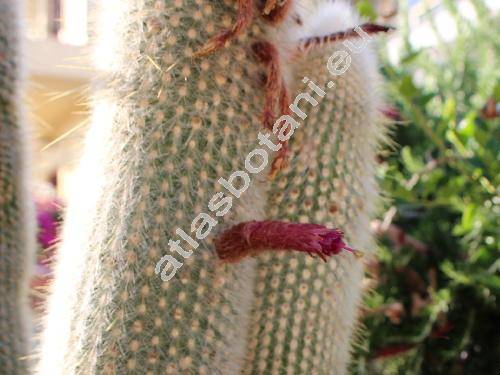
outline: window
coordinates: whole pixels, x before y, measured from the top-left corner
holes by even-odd
[[[29,38],[35,40],[41,40],[53,38],[64,44],[77,45],[83,45],[87,43],[88,37],[88,19],[87,15],[88,11],[88,7],[87,0],[28,0],[26,17],[27,19],[27,33]]]

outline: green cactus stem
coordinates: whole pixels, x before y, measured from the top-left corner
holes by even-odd
[[[28,190],[27,167],[27,131],[24,119],[22,95],[23,89],[23,76],[21,62],[21,50],[20,5],[17,1],[0,0],[0,370],[5,374],[26,374],[28,370],[27,356],[30,350],[31,320],[29,311],[28,288],[30,272],[34,255],[35,238],[34,211]]]
[[[41,373],[61,374],[76,373],[194,373],[198,374],[237,373],[244,362],[246,332],[252,296],[254,260],[248,259],[237,265],[221,265],[213,248],[212,236],[201,240],[195,237],[196,229],[217,219],[217,230],[244,220],[263,219],[265,182],[254,180],[242,198],[230,201],[228,192],[212,201],[214,194],[222,191],[218,178],[228,179],[233,171],[243,169],[244,157],[256,144],[261,126],[260,115],[263,104],[261,77],[266,71],[253,56],[249,41],[261,38],[262,26],[256,21],[226,48],[202,58],[192,57],[221,27],[231,27],[234,10],[230,4],[202,0],[142,1],[128,0],[101,4],[102,27],[97,47],[98,63],[108,69],[100,83],[104,88],[95,95],[94,118],[88,137],[77,184],[81,188],[70,196],[42,347],[39,368]],[[182,266],[167,283],[154,270],[164,255],[170,255]],[[185,239],[187,234],[196,240],[196,250]],[[193,251],[192,257],[183,259],[182,252]],[[226,209],[230,211],[223,218],[219,215]],[[106,53],[110,54],[110,60],[103,61]]]
[[[295,57],[287,73],[292,76],[289,92],[301,92],[308,83],[310,95],[318,101],[316,106],[310,105],[304,125],[296,129],[289,142],[289,164],[272,182],[266,207],[266,219],[319,224],[332,228],[341,228],[345,233],[348,245],[370,254],[374,248],[369,223],[377,204],[378,191],[374,178],[376,150],[385,139],[386,131],[378,109],[381,104],[381,80],[377,71],[377,60],[370,42],[349,40],[345,45],[337,38],[346,32],[334,32],[332,40],[316,39],[316,44],[308,46],[302,57]],[[342,252],[324,263],[298,252],[269,252],[258,256],[255,296],[248,341],[246,362],[243,373],[248,374],[276,373],[299,374],[345,374],[356,324],[363,274],[363,262],[347,252]],[[352,27],[359,25],[359,20],[347,4],[337,1],[335,13],[327,20],[352,34]],[[331,74],[327,63],[338,50],[345,58],[339,68],[348,67],[342,74]],[[302,39],[297,48],[305,46]],[[345,46],[351,46],[354,53]]]

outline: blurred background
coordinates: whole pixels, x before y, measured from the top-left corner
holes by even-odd
[[[380,153],[378,175],[386,197],[379,219],[372,221],[372,229],[380,241],[380,259],[370,262],[365,284],[367,291],[362,317],[362,326],[355,345],[351,374],[500,374],[499,307],[500,288],[499,231],[500,226],[499,165],[500,139],[500,0],[360,0],[355,3],[364,18],[396,26],[398,30],[380,42],[381,69],[387,80],[387,104],[383,113],[395,124],[393,128],[394,143]],[[99,72],[92,69],[89,41],[89,11],[93,0],[27,0],[26,15],[27,56],[29,73],[28,101],[30,108],[34,150],[40,250],[38,257],[37,276],[32,282],[33,309],[40,314],[44,287],[50,279],[51,260],[57,247],[56,239],[66,196],[80,152],[86,127],[89,121],[89,83]]]

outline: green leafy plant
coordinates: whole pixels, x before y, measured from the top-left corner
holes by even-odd
[[[417,50],[411,44],[408,35],[404,35],[403,59],[395,66],[387,62],[383,70],[388,79],[391,96],[398,107],[391,112],[401,120],[395,131],[395,140],[398,145],[391,153],[381,156],[379,176],[385,191],[391,200],[386,222],[379,225],[382,244],[380,260],[372,265],[374,290],[366,299],[367,307],[364,320],[368,332],[359,344],[356,360],[351,369],[353,373],[408,374],[482,374],[499,372],[500,353],[493,330],[499,318],[498,301],[500,297],[499,252],[499,231],[500,133],[498,113],[494,110],[500,87],[500,34],[498,30],[499,17],[492,15],[482,0],[472,1],[477,18],[474,22],[464,18],[453,1],[444,1],[445,8],[454,18],[458,31],[455,40],[446,43],[438,39],[438,45]]]

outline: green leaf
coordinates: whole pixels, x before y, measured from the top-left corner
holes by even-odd
[[[443,106],[442,117],[446,122],[453,122],[453,124],[456,117],[456,102],[454,98],[450,97],[451,98],[448,98]]]
[[[423,163],[416,159],[415,158],[412,154],[411,148],[407,146],[405,146],[401,151],[401,156],[404,164],[408,171],[412,173],[416,173],[423,169],[424,166]]]
[[[455,235],[463,235],[469,232],[473,229],[475,218],[477,211],[477,206],[473,204],[469,204],[465,206],[465,207],[462,213],[461,222],[454,228],[453,233]]]
[[[496,102],[500,102],[500,82],[497,82],[494,88],[493,93],[493,97]]]
[[[412,62],[418,57],[419,57],[422,51],[420,50],[416,50],[418,51],[413,51],[408,54],[404,57],[402,58],[401,63],[402,65],[408,64]]]
[[[477,207],[473,204],[468,204],[470,205],[467,205],[464,211],[463,211],[461,224],[464,229],[467,230],[471,230],[473,225],[474,218],[477,211]]]
[[[435,93],[427,93],[429,94],[422,95],[417,98],[416,102],[419,106],[423,107],[427,105],[431,100],[435,98]]]
[[[470,138],[474,136],[475,127],[476,113],[475,111],[470,111],[467,115],[459,124],[457,128],[459,135],[465,138]]]
[[[361,16],[367,18],[371,21],[375,21],[377,18],[377,13],[374,8],[372,4],[367,0],[363,0],[356,3],[356,7],[358,11]]]
[[[418,88],[414,85],[412,77],[409,75],[405,75],[402,79],[398,87],[399,92],[406,97],[406,98],[411,99],[415,96],[418,91]]]
[[[446,139],[451,143],[452,143],[455,148],[459,153],[462,156],[467,158],[473,156],[473,152],[470,150],[468,150],[459,138],[457,134],[454,130],[450,129],[446,132]]]
[[[468,285],[471,284],[472,280],[470,277],[463,273],[456,270],[452,263],[450,261],[446,261],[442,263],[441,269],[444,274],[452,280],[460,284]]]

